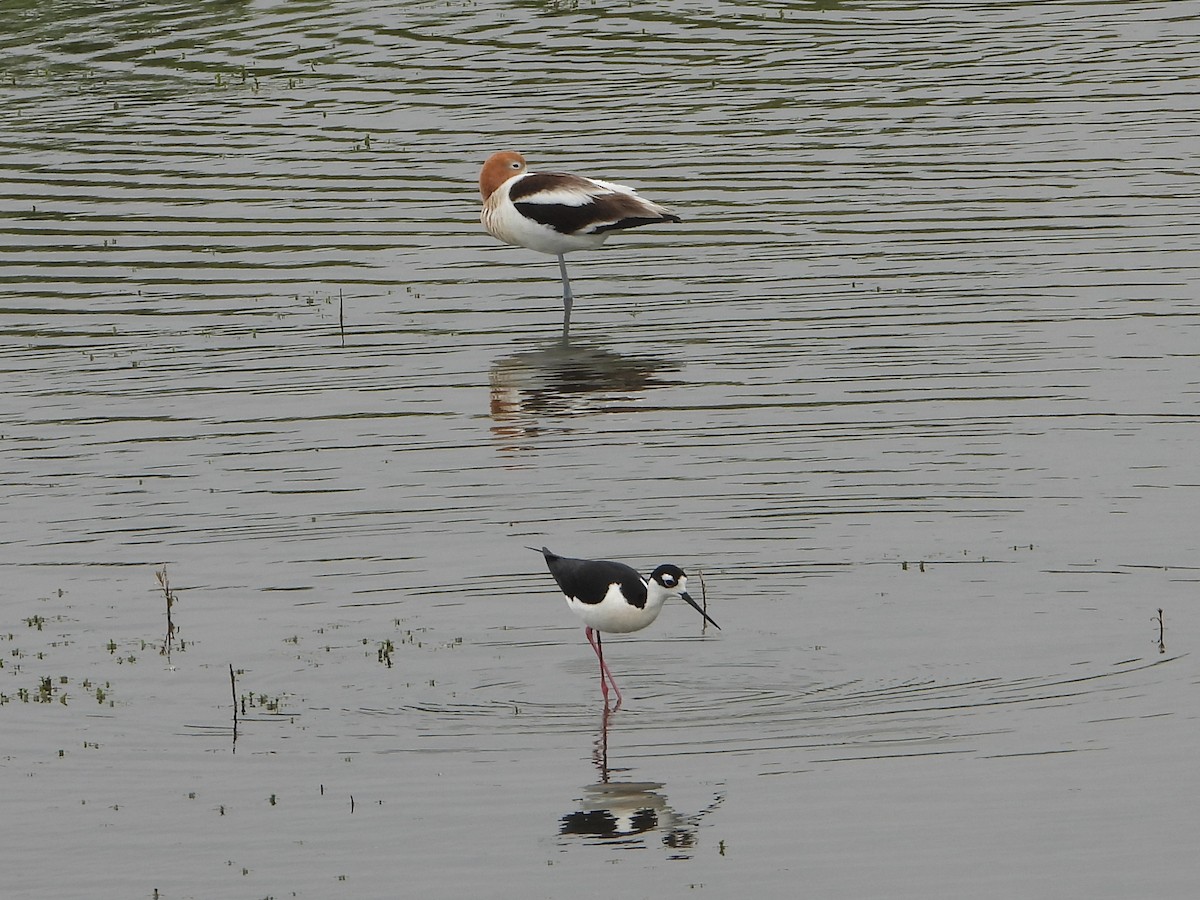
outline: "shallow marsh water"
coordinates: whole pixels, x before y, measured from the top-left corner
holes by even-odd
[[[0,276],[3,594],[0,603],[0,862],[12,897],[616,896],[1194,897],[1198,476],[1200,24],[1195,3],[693,5],[211,3],[25,6],[0,12]],[[570,352],[558,345],[558,275],[552,258],[497,245],[477,226],[476,167],[492,149],[521,148],[535,167],[574,169],[633,184],[683,215],[684,225],[625,235],[570,261],[577,298]],[[604,717],[590,651],[529,543],[568,553],[681,565],[699,579],[719,634],[680,604],[646,632],[607,644],[627,707]],[[176,594],[177,643],[167,660],[162,565]],[[230,665],[246,710],[233,742]]]

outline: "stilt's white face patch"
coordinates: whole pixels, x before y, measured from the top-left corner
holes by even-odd
[[[676,580],[673,575],[667,574],[661,575],[661,581],[664,586],[670,588],[675,586]]]

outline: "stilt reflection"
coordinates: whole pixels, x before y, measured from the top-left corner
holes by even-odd
[[[578,839],[586,845],[620,846],[632,849],[644,849],[658,843],[666,850],[669,858],[690,858],[697,844],[700,822],[723,802],[724,794],[714,794],[712,802],[695,814],[685,815],[675,811],[669,804],[663,784],[658,782],[613,780],[608,758],[608,734],[610,721],[615,714],[614,710],[605,709],[602,715],[600,732],[594,744],[593,760],[599,772],[600,781],[583,787],[583,796],[578,799],[580,808],[563,816],[560,821],[559,837]]]

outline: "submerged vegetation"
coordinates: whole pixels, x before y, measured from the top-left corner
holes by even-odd
[[[60,628],[71,620],[65,611],[43,610],[20,618],[26,629],[0,633],[0,706],[12,703],[70,705],[77,701],[88,701],[111,706],[111,682],[91,674],[73,675],[48,669],[50,663],[58,664],[60,651],[75,644],[75,640]],[[42,603],[47,603],[54,599],[61,600],[66,592],[60,589],[50,598],[43,598]],[[71,666],[78,666],[79,660],[71,660]]]

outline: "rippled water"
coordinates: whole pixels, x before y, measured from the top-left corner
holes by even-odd
[[[1196,179],[1200,22],[1190,2],[662,4],[203,3],[11,4],[0,11],[0,277],[3,600],[0,604],[0,856],[11,896],[326,897],[340,893],[511,896],[796,896],[1193,896],[1196,593],[1200,195]],[[478,227],[477,166],[490,151],[513,147],[538,168],[575,170],[634,185],[684,217],[684,225],[625,234],[570,261],[576,300],[571,345],[561,346],[558,271],[552,258],[497,244]],[[529,544],[569,553],[684,566],[723,630],[674,605],[651,630],[605,644],[627,705],[603,716],[591,652]],[[160,568],[178,595],[169,642]]]

